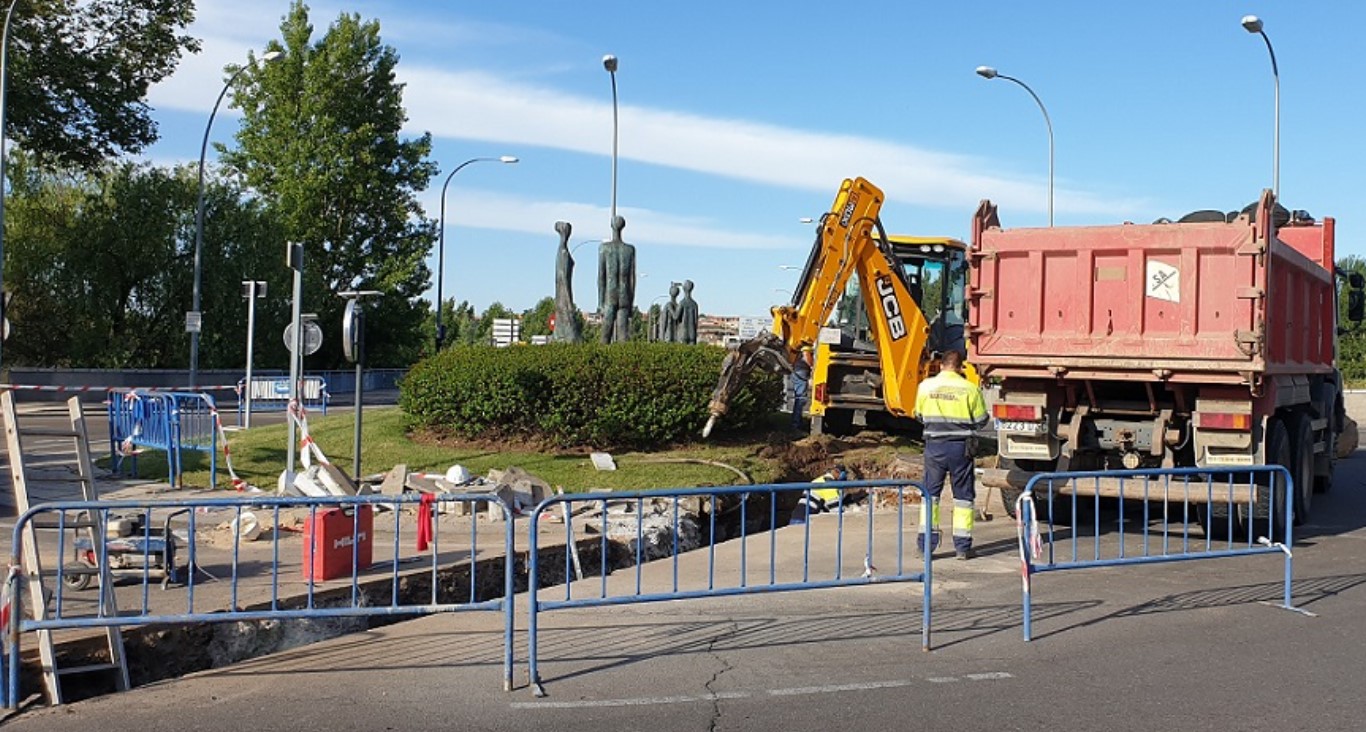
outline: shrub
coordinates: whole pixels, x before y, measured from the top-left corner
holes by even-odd
[[[543,440],[560,446],[649,447],[698,439],[708,416],[707,406],[726,350],[714,346],[655,343],[552,345],[530,347],[456,346],[416,365],[401,384],[400,404],[416,425],[468,438],[516,437]],[[754,372],[717,429],[740,431],[753,429],[777,408],[781,397],[781,378],[768,372]]]

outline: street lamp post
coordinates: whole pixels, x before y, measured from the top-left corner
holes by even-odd
[[[443,290],[444,274],[444,226],[446,192],[451,179],[464,167],[477,162],[498,162],[506,164],[513,164],[519,162],[518,157],[504,155],[499,157],[478,157],[467,160],[459,165],[450,172],[445,179],[441,190],[440,207],[437,284],[436,323],[436,351],[440,351],[444,344],[445,336],[445,330],[442,320]]]
[[[1259,34],[1264,41],[1269,54],[1273,73],[1274,94],[1273,151],[1273,194],[1279,203],[1279,115],[1280,108],[1279,99],[1279,76],[1277,63],[1273,48],[1268,36],[1263,29],[1263,21],[1254,15],[1247,15],[1241,19],[1242,26],[1250,33]]]
[[[987,66],[979,66],[976,70],[977,74],[987,79],[1001,78],[1016,83],[1027,91],[1035,101],[1043,114],[1047,129],[1049,149],[1048,198],[1048,225],[1052,228],[1054,221],[1054,139],[1051,121],[1046,108],[1039,97],[1028,85],[1016,78],[999,73],[995,68]]]
[[[244,391],[245,407],[243,427],[249,429],[251,425],[252,407],[252,387],[254,356],[254,333],[256,305],[255,300],[266,296],[267,285],[265,281],[247,280],[242,282],[243,288],[243,296],[248,300],[248,309],[245,382]]]
[[[200,310],[201,306],[202,252],[204,205],[204,172],[207,147],[212,126],[217,111],[226,94],[236,80],[251,64],[246,64],[241,67],[229,77],[219,94],[213,107],[204,132],[198,166],[198,186],[195,227],[194,271],[192,301],[192,309],[187,315],[186,326],[191,335],[189,374],[189,388],[194,389],[197,384],[199,346],[202,321]],[[260,56],[261,60],[270,63],[284,56],[283,51],[270,51]]]
[[[617,178],[618,156],[618,98],[615,74],[618,68],[618,59],[614,55],[608,54],[603,57],[603,66],[609,74],[611,82],[613,109],[612,158],[611,197],[611,221],[615,222],[617,214]]]

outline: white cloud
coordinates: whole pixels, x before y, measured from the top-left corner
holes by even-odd
[[[828,192],[834,182],[855,173],[876,181],[893,201],[948,210],[971,210],[985,196],[1013,210],[1041,211],[1045,199],[1043,182],[995,172],[991,160],[860,136],[799,129],[741,119],[702,115],[626,104],[620,107],[621,158],[778,188]],[[610,156],[610,137],[601,134],[611,121],[611,100],[583,97],[483,70],[436,68],[418,63],[403,63],[398,75],[410,91],[405,97],[412,132],[429,131],[439,137],[536,146]],[[151,91],[153,106],[208,113],[219,89],[224,64],[244,62],[248,49],[260,50],[274,36],[287,3],[249,0],[230,4],[205,2],[193,32],[203,36],[203,53],[185,60],[174,76]],[[748,237],[692,219],[635,211],[631,228],[642,238],[716,245],[737,238],[751,246],[772,246],[762,237]],[[1129,215],[1147,208],[1146,201],[1112,198],[1061,186],[1055,193],[1058,213]],[[573,218],[575,204],[521,201],[519,215],[488,222],[494,228],[542,231],[545,221],[537,219],[532,228],[528,211],[549,218]],[[337,14],[334,9],[314,6],[313,15],[317,33]],[[437,23],[428,33],[449,36],[461,27]],[[421,32],[409,17],[399,27],[405,36]],[[495,34],[505,38],[514,30],[497,25]]]
[[[557,221],[609,221],[609,209],[597,205],[574,202],[537,201],[515,196],[494,194],[478,189],[452,189],[447,193],[447,224],[532,234],[544,237]],[[629,221],[624,233],[625,239],[657,245],[712,248],[773,250],[789,248],[800,238],[741,232],[701,218],[680,216],[641,208],[619,207],[618,213]],[[584,226],[574,233],[574,239],[604,238],[610,235],[605,226],[600,230]],[[433,218],[439,210],[438,192],[429,191],[422,196],[423,206]]]

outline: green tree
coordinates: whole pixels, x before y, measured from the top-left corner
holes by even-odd
[[[374,366],[404,366],[418,359],[428,335],[422,331],[429,305],[418,299],[431,277],[424,261],[435,239],[435,223],[425,218],[416,197],[436,171],[429,160],[430,135],[406,140],[399,136],[406,118],[401,99],[403,85],[395,82],[396,51],[381,42],[378,21],[362,21],[358,15],[342,14],[319,40],[314,40],[306,4],[293,2],[281,25],[282,39],[266,45],[287,55],[273,65],[252,64],[241,74],[234,104],[244,112],[236,149],[224,152],[224,163],[267,201],[287,240],[304,245],[305,310],[318,313],[324,332],[339,332],[344,302],[335,293],[357,287],[384,292],[367,313],[367,357]],[[342,365],[340,338],[330,338],[310,361],[312,368]]]
[[[172,73],[184,52],[198,52],[199,42],[181,31],[194,20],[194,0],[34,0],[19,3],[14,12],[9,46],[6,133],[27,150],[60,164],[90,168],[120,152],[138,152],[157,139],[157,129],[144,100],[149,87]]]
[[[555,303],[553,297],[545,297],[521,315],[522,323],[521,329],[522,339],[529,341],[532,336],[543,335],[550,335],[552,331],[550,327],[549,320],[555,309]]]
[[[500,302],[495,301],[477,319],[472,330],[473,338],[468,343],[488,344],[492,342],[493,320],[498,319],[507,319],[519,317],[518,315]]]
[[[109,164],[92,171],[43,169],[34,165],[31,157],[19,154],[12,169],[14,184],[7,213],[6,285],[15,295],[7,316],[13,323],[14,335],[6,344],[6,361],[27,365],[83,367],[181,367],[189,357],[183,315],[190,301],[196,183],[191,168],[167,169],[129,163]],[[209,303],[222,304],[236,297],[237,267],[264,260],[262,242],[277,240],[258,205],[233,188],[215,181],[209,184],[205,195],[215,215],[207,224],[222,248],[206,250],[205,289]],[[240,366],[243,362],[245,322],[234,304],[230,316],[223,305],[206,314],[206,366]]]

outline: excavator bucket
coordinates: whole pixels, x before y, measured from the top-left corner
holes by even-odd
[[[783,373],[791,371],[791,361],[787,353],[787,348],[777,336],[765,331],[755,337],[743,342],[724,359],[717,385],[713,392],[709,405],[710,416],[702,432],[703,439],[709,436],[718,419],[726,413],[732,399],[738,394],[750,372],[757,368]]]

